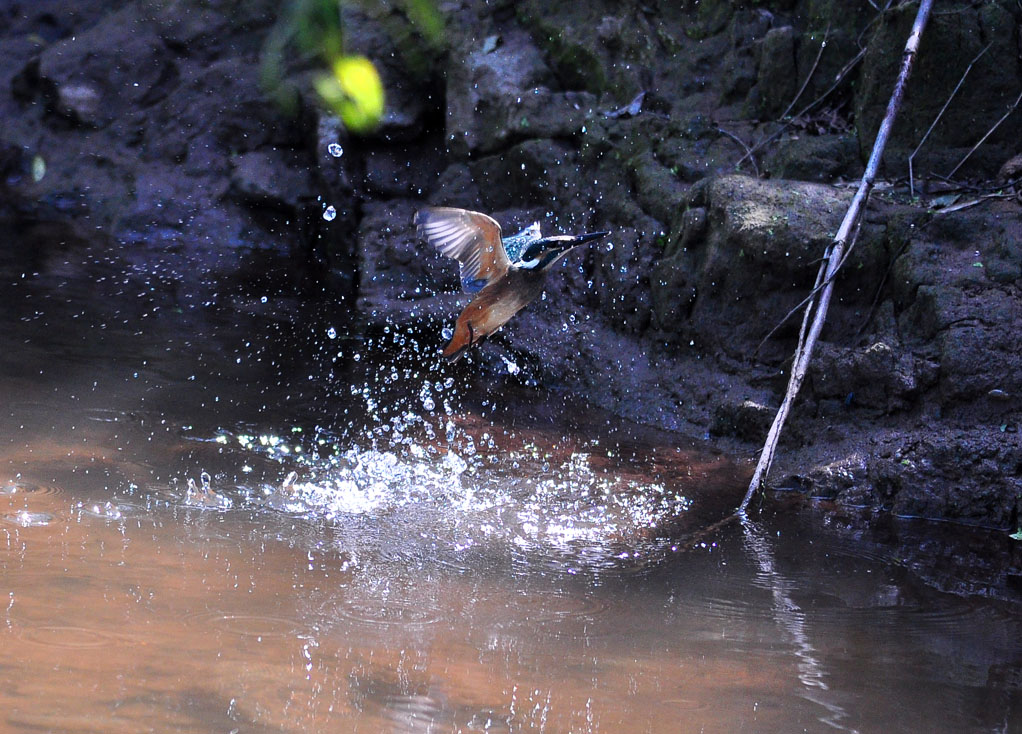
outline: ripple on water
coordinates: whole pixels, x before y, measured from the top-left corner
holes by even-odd
[[[108,647],[116,645],[133,644],[136,640],[129,635],[69,625],[40,625],[28,627],[18,627],[16,633],[19,638],[27,642],[37,645],[54,648],[69,649],[82,649]]]
[[[243,637],[268,638],[278,638],[293,637],[306,629],[308,625],[299,620],[281,616],[235,613],[212,610],[185,616],[189,623],[205,628],[211,628]]]
[[[138,514],[142,509],[134,504],[122,501],[107,501],[102,503],[98,502],[86,503],[81,501],[77,506],[80,516],[90,517],[110,521],[117,521]]]
[[[45,526],[51,524],[54,519],[54,515],[44,512],[33,512],[26,510],[6,513],[0,516],[5,523],[16,525],[24,528]]]
[[[540,538],[525,540],[521,538],[515,539],[511,553],[511,572],[517,577],[544,576],[556,575],[571,577],[599,577],[605,579],[643,576],[651,573],[660,567],[665,555],[648,543],[638,543],[630,547],[622,543],[558,542],[548,538]]]
[[[183,488],[176,484],[158,483],[150,483],[145,488],[144,493],[158,501],[177,506],[205,510],[225,511],[232,508],[235,504],[235,499],[230,496],[212,488],[208,473],[203,472],[200,479],[201,485],[196,483],[193,478],[188,478]],[[241,495],[238,501],[242,501],[250,492],[247,488],[240,485],[227,485],[233,489],[238,490]]]
[[[50,496],[63,494],[64,490],[56,485],[45,483],[38,483],[28,480],[19,480],[0,482],[0,496],[8,496],[31,495],[39,496],[42,495]]]
[[[605,603],[588,595],[584,591],[558,590],[525,592],[512,598],[506,605],[508,612],[524,621],[536,623],[553,622],[576,619],[595,620],[606,612],[608,607]]]
[[[441,620],[443,616],[441,609],[434,603],[427,601],[416,601],[400,599],[359,599],[357,600],[345,600],[336,610],[341,617],[351,622],[379,627],[421,627],[433,624]]]

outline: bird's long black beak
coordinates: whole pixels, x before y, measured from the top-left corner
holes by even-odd
[[[573,246],[578,245],[597,240],[609,235],[610,231],[597,231],[599,232],[587,233],[575,236],[574,241],[570,244]]]

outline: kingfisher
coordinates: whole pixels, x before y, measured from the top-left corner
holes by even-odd
[[[470,210],[445,207],[430,207],[416,212],[414,220],[418,233],[441,253],[460,262],[461,288],[474,297],[462,312],[457,320],[453,336],[443,351],[443,356],[450,362],[456,361],[473,345],[479,343],[506,323],[519,311],[541,294],[546,274],[556,262],[574,247],[601,239],[611,233],[604,231],[575,235],[542,236],[539,222],[535,222],[517,234],[502,239],[500,225],[490,216]]]

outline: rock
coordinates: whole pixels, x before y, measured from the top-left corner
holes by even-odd
[[[392,144],[372,147],[363,151],[365,171],[365,184],[368,191],[381,197],[421,196],[430,189],[442,166],[441,154],[436,148],[423,149],[419,144]]]
[[[1017,395],[1022,388],[1022,335],[1015,326],[1022,318],[1022,299],[1010,278],[1022,257],[1022,250],[1016,242],[1021,226],[1016,216],[1004,216],[993,210],[990,214],[978,213],[968,217],[944,216],[907,246],[893,268],[894,304],[898,314],[898,329],[906,343],[918,349],[928,344],[939,364],[939,396],[942,406],[968,411],[976,399],[997,388]]]
[[[996,123],[1022,87],[1022,67],[1017,60],[1017,11],[1009,3],[991,2],[965,8],[951,15],[932,15],[884,158],[888,169],[903,174],[907,169],[907,159],[959,83],[966,67],[989,42],[989,49],[979,58],[914,161],[915,170],[948,170]],[[915,6],[899,5],[882,14],[875,31],[866,43],[867,51],[855,90],[855,117],[861,156],[867,158],[887,104],[916,11]],[[990,178],[1004,160],[1017,151],[1017,142],[1022,136],[1022,116],[1012,114],[971,158],[959,174],[980,173]]]
[[[593,270],[593,284],[589,291],[595,291],[601,311],[606,315],[612,327],[625,333],[642,334],[648,326],[651,318],[651,303],[649,294],[648,273],[643,264],[650,258],[643,250],[649,246],[650,238],[637,229],[628,227],[616,229],[607,241],[594,246],[588,259],[596,264]],[[579,284],[584,288],[588,284]]]
[[[48,91],[56,112],[84,125],[103,127],[115,121],[123,122],[149,96],[157,92],[158,85],[169,75],[173,75],[173,65],[166,49],[153,32],[151,25],[140,14],[136,6],[130,5],[109,15],[92,28],[63,40],[45,49],[39,57],[38,76],[44,92]]]
[[[468,165],[461,163],[452,163],[438,177],[431,189],[431,200],[440,205],[471,209],[476,206],[483,197]]]
[[[702,350],[721,351],[740,358],[751,354],[766,334],[811,288],[818,259],[827,249],[849,199],[848,192],[813,184],[784,181],[765,181],[734,175],[709,179],[693,188],[689,195],[689,207],[704,209],[706,225],[702,224],[703,215],[687,219],[682,211],[675,220],[663,258],[656,266],[651,277],[654,312],[659,328],[679,344],[694,341]],[[690,230],[695,225],[706,228],[706,237],[697,237]],[[859,243],[860,252],[868,251],[870,246]],[[679,303],[689,305],[679,311]]]
[[[598,95],[608,87],[608,68],[603,51],[609,27],[603,24],[604,10],[597,6],[582,5],[571,7],[552,5],[534,0],[527,0],[520,11],[522,19],[530,30],[532,38],[545,54],[561,88],[572,90],[585,90]],[[641,90],[626,83],[617,90],[630,99]],[[620,34],[614,41],[619,46],[634,42],[635,38]],[[603,30],[602,37],[599,30],[602,24]]]
[[[275,150],[262,150],[243,154],[233,159],[230,183],[232,193],[243,201],[259,206],[269,205],[295,212],[303,201],[311,197],[311,191],[307,176],[298,162]]]
[[[711,433],[721,436],[734,436],[743,440],[758,443],[764,440],[774,419],[776,409],[746,398],[739,403],[720,403],[714,411],[712,424],[710,429]]]
[[[95,86],[88,84],[76,84],[70,83],[57,86],[57,93],[56,108],[59,112],[85,124],[99,124],[100,120],[97,116],[101,100],[101,94]]]
[[[937,430],[930,435],[908,443],[889,458],[876,458],[870,463],[869,474],[871,483],[876,487],[884,504],[895,514],[918,517],[943,518],[1012,530],[1022,495],[1022,480],[1013,468],[1022,465],[1022,447],[1017,434],[991,433],[974,430],[950,432]]]
[[[1017,154],[1004,162],[998,172],[998,179],[1003,182],[1013,181],[1022,177],[1022,154]]]
[[[448,70],[446,125],[448,148],[454,156],[463,157],[475,152],[491,152],[504,145],[515,136],[519,138],[537,136],[532,126],[541,107],[555,102],[548,85],[554,80],[542,56],[524,32],[505,34],[502,44],[490,53],[474,47],[460,49],[463,57]],[[577,112],[565,96],[557,97],[556,107],[563,112]]]
[[[794,97],[797,91],[798,78],[795,66],[796,60],[796,42],[797,34],[791,25],[769,29],[758,44],[758,68],[755,86],[750,90],[746,103],[751,116],[758,116],[765,119],[773,119],[779,117]]]
[[[408,323],[428,317],[456,316],[460,288],[457,265],[454,261],[443,257],[419,239],[412,222],[415,210],[422,204],[409,200],[400,199],[387,202],[366,203],[357,234],[358,271],[360,275],[359,310],[373,323]],[[451,295],[440,299],[434,298],[441,293]]]
[[[720,83],[721,97],[720,101],[724,104],[739,102],[745,99],[756,84],[759,78],[759,53],[764,38],[770,29],[773,21],[773,15],[764,9],[736,11],[731,19],[727,34],[730,45],[724,60],[722,77]]]
[[[770,177],[822,182],[831,182],[840,177],[851,177],[858,174],[862,166],[859,157],[858,143],[853,135],[806,135],[793,138],[781,138],[766,151],[763,169]]]
[[[850,407],[864,407],[890,412],[907,408],[918,392],[919,384],[913,356],[910,352],[897,350],[881,340],[865,348],[843,349],[827,343],[819,343],[809,370],[809,383],[816,399],[835,399]]]
[[[651,151],[632,159],[631,164],[632,180],[638,202],[642,209],[661,222],[668,223],[672,220],[675,212],[684,201],[686,189],[670,170],[658,162]]]
[[[854,506],[873,506],[872,489],[869,482],[869,462],[866,456],[857,452],[842,458],[814,468],[807,475],[789,478],[813,497],[828,499],[835,499],[842,504]]]
[[[528,205],[544,205],[561,216],[569,215],[569,205],[584,198],[586,193],[574,185],[580,168],[577,154],[570,145],[548,139],[527,141],[514,146],[503,153],[482,158],[469,164],[469,168],[479,188],[487,208],[495,211]]]

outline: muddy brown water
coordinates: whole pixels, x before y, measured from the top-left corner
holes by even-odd
[[[741,492],[745,464],[714,454],[705,441],[687,442],[618,422],[554,395],[469,395],[462,382],[432,368],[393,370],[329,308],[296,322],[290,301],[250,319],[205,303],[166,312],[150,301],[129,304],[91,282],[5,272],[0,391],[0,730],[15,732],[571,732],[1018,731],[1022,726],[1022,616],[1012,603],[941,592],[919,581],[895,551],[829,531],[811,513],[776,509],[702,537],[697,532]],[[534,403],[501,410],[498,403],[530,400]]]

